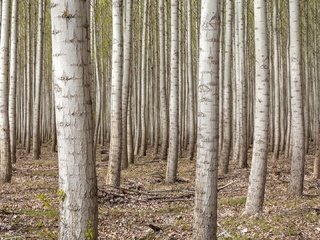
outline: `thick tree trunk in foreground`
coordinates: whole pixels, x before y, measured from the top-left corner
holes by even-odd
[[[198,89],[198,138],[197,159],[196,172],[195,195],[193,240],[212,240],[217,239],[216,233],[217,231],[217,177],[218,165],[219,123],[219,99],[218,95],[219,91],[219,50],[220,16],[219,1],[215,0],[202,0],[200,32],[199,78]]]
[[[267,167],[268,147],[269,121],[269,82],[270,78],[269,73],[269,51],[268,47],[267,24],[266,4],[264,0],[254,0],[254,7],[255,41],[255,83],[256,91],[254,131],[254,138],[252,158],[252,163],[249,181],[249,185],[245,212],[249,214],[254,214],[262,211],[264,199],[266,177]]]
[[[61,201],[60,216],[60,231],[59,240],[65,240],[76,239],[78,240],[87,239],[89,235],[91,239],[97,239],[97,190],[96,175],[93,142],[93,131],[92,104],[90,95],[89,52],[88,33],[89,1],[75,0],[66,0],[62,2],[59,0],[52,0],[51,5],[52,31],[52,46],[56,111],[56,117],[58,144],[59,172],[59,196]]]

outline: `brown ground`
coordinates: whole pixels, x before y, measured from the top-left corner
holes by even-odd
[[[183,240],[191,238],[194,177],[194,163],[182,158],[179,163],[179,182],[174,185],[164,185],[165,161],[152,161],[150,156],[136,161],[136,165],[132,166],[122,174],[122,189],[114,189],[104,186],[104,178],[106,171],[106,162],[101,162],[101,155],[98,155],[99,207],[99,233],[100,239],[142,239],[179,239]],[[263,214],[253,217],[249,217],[242,214],[245,203],[249,171],[236,169],[224,177],[219,177],[220,187],[233,181],[231,185],[219,192],[219,229],[220,239],[320,239],[320,182],[311,179],[312,163],[312,156],[307,156],[306,176],[304,197],[300,199],[289,198],[286,193],[288,184],[289,165],[287,160],[269,161],[265,210]],[[57,239],[58,207],[57,178],[57,156],[44,147],[41,161],[35,161],[22,150],[18,152],[18,162],[14,168],[14,176],[11,184],[1,185],[0,194],[0,239]]]

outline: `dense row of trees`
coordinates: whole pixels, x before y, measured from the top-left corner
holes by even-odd
[[[301,6],[298,0],[281,1],[243,0],[232,1],[204,0],[167,1],[161,0],[107,0],[75,1],[43,0],[33,1],[1,0],[0,81],[0,183],[11,181],[12,167],[16,160],[16,147],[20,144],[37,159],[41,159],[41,144],[51,142],[53,151],[58,150],[59,158],[59,187],[64,196],[61,207],[60,239],[84,239],[89,227],[95,239],[97,235],[97,185],[95,165],[95,152],[97,145],[110,145],[108,173],[105,184],[119,187],[121,180],[121,171],[134,163],[135,156],[144,156],[148,153],[157,159],[167,160],[166,183],[175,183],[178,172],[178,157],[197,158],[194,233],[194,239],[215,239],[217,224],[217,185],[218,167],[221,174],[228,174],[231,160],[240,168],[251,167],[247,201],[245,210],[248,215],[262,211],[267,173],[267,160],[270,152],[275,160],[281,155],[291,159],[291,172],[289,192],[296,196],[302,196],[304,175],[304,159],[312,141],[315,149],[314,178],[320,178],[319,149],[319,116],[318,35],[319,13],[317,1],[308,1]],[[248,157],[248,148],[253,147],[251,165]]]

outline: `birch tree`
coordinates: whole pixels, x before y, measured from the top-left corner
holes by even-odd
[[[113,31],[112,50],[112,65],[111,106],[111,128],[110,151],[110,156],[108,169],[107,184],[115,186],[120,186],[121,156],[121,135],[122,137],[121,128],[121,99],[122,87],[123,65],[123,37],[122,33],[123,27],[123,0],[112,0],[112,27]]]
[[[123,70],[122,103],[122,144],[121,165],[122,169],[127,168],[129,163],[127,147],[127,123],[128,123],[127,119],[128,105],[129,91],[130,71],[131,49],[132,49],[131,45],[132,39],[132,0],[126,0],[126,4],[125,9],[126,9],[125,20],[125,28],[124,45]]]
[[[267,25],[266,2],[263,0],[255,0],[254,4],[255,54],[256,58],[255,69],[255,91],[256,95],[255,108],[254,135],[254,139],[252,157],[252,164],[250,173],[249,184],[246,206],[246,213],[253,214],[262,211],[265,189],[267,167],[268,147],[269,121],[269,83],[270,79],[269,74],[269,51],[268,46]]]
[[[218,95],[219,91],[219,50],[220,16],[219,1],[215,0],[202,0],[201,7],[201,14],[199,51],[198,108],[198,138],[196,171],[195,194],[194,221],[193,230],[193,239],[198,240],[212,240],[217,239],[217,180],[219,133],[219,99]]]
[[[193,75],[192,56],[193,58],[192,51],[192,15],[191,0],[187,0],[187,44],[188,49],[187,62],[188,76],[189,102],[190,109],[189,110],[189,124],[190,128],[189,147],[189,158],[192,159],[194,155],[195,147],[196,143],[195,130],[195,118],[194,114],[195,112],[195,108],[193,80]]]
[[[40,150],[41,152],[40,142],[40,98],[42,78],[43,62],[43,47],[44,25],[44,1],[39,0],[38,7],[38,22],[37,39],[36,62],[36,68],[35,90],[33,114],[33,155],[34,159],[40,159]]]
[[[224,69],[223,80],[223,86],[221,86],[223,89],[222,116],[223,114],[223,134],[222,147],[220,161],[220,169],[222,173],[227,173],[229,168],[229,162],[231,147],[232,110],[232,101],[231,103],[232,98],[231,79],[232,69],[231,65],[232,57],[232,0],[226,0],[226,9],[225,28],[224,45],[225,43],[224,52],[224,64],[223,71]]]
[[[93,131],[92,104],[90,94],[90,85],[89,64],[90,64],[88,36],[89,1],[75,0],[68,0],[64,1],[56,0],[51,0],[51,7],[52,35],[52,54],[54,74],[54,86],[55,92],[57,135],[58,143],[59,175],[59,191],[62,197],[60,205],[60,231],[59,240],[80,239],[86,239],[89,232],[90,234],[90,239],[97,239],[97,188],[94,151],[93,146]]]
[[[167,183],[174,183],[176,180],[177,172],[178,156],[179,134],[179,123],[178,125],[179,117],[179,55],[179,46],[178,48],[179,41],[178,6],[178,0],[172,0],[171,3],[171,50],[170,57],[171,55],[170,68],[170,92],[169,115],[169,146],[167,163],[166,180]]]
[[[164,7],[164,0],[159,0],[158,3],[159,28],[159,53],[160,63],[159,70],[160,92],[160,96],[161,128],[162,132],[161,155],[160,157],[165,160],[167,156],[168,146],[168,108],[167,103],[166,84],[165,77],[166,79],[165,56],[165,34]]]
[[[16,125],[16,96],[17,68],[17,64],[18,30],[18,23],[17,19],[18,13],[18,0],[13,0],[12,3],[11,27],[11,34],[10,57],[10,77],[9,100],[9,115],[10,137],[10,142],[11,158],[12,164],[16,162]]]
[[[291,147],[292,151],[291,156],[291,173],[289,187],[290,194],[301,196],[303,191],[304,173],[305,149],[304,128],[303,105],[302,86],[302,82],[300,69],[301,63],[301,53],[300,46],[301,48],[300,35],[300,2],[297,0],[289,0],[289,25],[290,41],[289,45],[290,55],[290,69],[291,91],[291,111],[292,115],[291,126]]]
[[[8,90],[9,84],[8,80],[9,74],[9,35],[10,13],[9,8],[10,4],[10,0],[3,0],[2,3],[1,28],[0,47],[0,183],[10,182],[11,180],[12,167],[11,166],[10,144],[9,125],[8,102]]]

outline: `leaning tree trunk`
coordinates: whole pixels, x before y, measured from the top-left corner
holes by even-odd
[[[202,0],[200,32],[199,66],[198,101],[198,138],[197,159],[196,172],[195,195],[194,220],[193,239],[198,240],[212,240],[217,239],[217,181],[219,138],[219,96],[219,50],[220,16],[219,1],[215,0]]]
[[[123,18],[122,14],[123,2],[122,0],[113,0],[112,8],[112,17],[113,21],[112,24],[113,30],[112,53],[112,65],[111,108],[111,128],[110,151],[110,156],[108,169],[107,184],[114,186],[120,186],[121,162],[121,135],[122,137],[121,128],[121,99],[122,87],[123,65],[123,37],[122,33],[123,27]]]
[[[10,182],[12,169],[11,165],[10,146],[9,124],[8,103],[8,84],[9,50],[9,32],[10,14],[9,10],[10,0],[3,0],[2,3],[1,29],[0,52],[0,157],[0,183]]]
[[[97,211],[97,188],[95,162],[93,144],[93,131],[92,104],[90,96],[90,80],[89,67],[90,61],[89,57],[88,30],[88,5],[89,1],[77,0],[66,0],[62,2],[59,0],[51,0],[51,7],[52,29],[52,54],[54,74],[54,81],[58,146],[59,172],[59,196],[61,201],[60,212],[60,240],[81,239],[87,239],[88,235],[93,239],[97,239],[97,222],[98,218]]]
[[[41,90],[43,63],[43,47],[44,25],[44,20],[43,22],[45,8],[44,10],[44,1],[40,0],[39,2],[38,11],[38,26],[37,39],[36,62],[36,69],[35,92],[33,114],[33,155],[34,159],[39,159],[40,157],[41,150],[40,143],[40,101],[41,95],[40,97]]]
[[[10,77],[9,100],[9,115],[10,137],[10,141],[11,159],[12,163],[16,163],[16,104],[17,72],[17,58],[18,24],[17,18],[18,10],[18,0],[13,0],[12,3],[11,29],[11,34],[10,57]]]
[[[173,183],[176,181],[177,171],[178,158],[179,132],[179,109],[178,111],[179,105],[179,56],[179,46],[178,48],[179,40],[178,36],[179,31],[178,16],[178,0],[171,0],[171,44],[170,81],[170,88],[169,121],[169,146],[167,163],[166,180],[167,183]]]
[[[252,158],[252,163],[249,181],[249,185],[245,212],[249,214],[254,214],[262,211],[265,189],[267,167],[268,147],[269,121],[269,84],[270,79],[269,74],[269,51],[268,47],[267,24],[266,4],[264,0],[254,0],[254,7],[255,51],[256,60],[255,63],[255,83],[256,93],[255,110],[254,133],[254,138]]]
[[[301,62],[300,46],[301,48],[300,35],[300,9],[298,0],[289,0],[289,7],[290,51],[290,69],[291,91],[291,106],[292,110],[291,135],[292,152],[291,163],[291,173],[289,186],[289,190],[291,194],[301,196],[303,191],[304,173],[305,149],[304,128],[303,107],[302,84],[301,74],[300,70]]]

